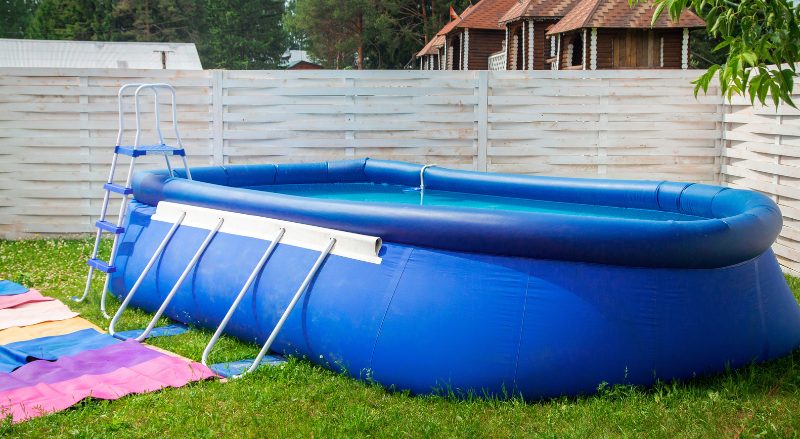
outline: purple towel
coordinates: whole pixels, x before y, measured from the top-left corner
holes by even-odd
[[[99,349],[86,351],[72,356],[65,356],[54,362],[36,361],[29,363],[10,373],[0,373],[0,416],[11,415],[16,422],[64,409],[87,397],[113,400],[128,394],[151,392],[167,387],[181,387],[189,382],[207,379],[215,376],[211,370],[200,364],[152,350],[134,341],[130,340]]]
[[[121,343],[116,338],[93,329],[85,329],[66,334],[43,337],[7,344],[0,347],[0,372],[10,372],[27,363],[36,359],[52,361],[64,356],[74,355],[83,351],[102,348],[114,344]]]

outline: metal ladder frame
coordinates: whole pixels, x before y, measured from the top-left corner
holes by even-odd
[[[183,146],[177,124],[177,112],[176,93],[173,87],[163,82],[153,84],[125,84],[118,90],[118,108],[119,126],[115,149],[112,160],[108,178],[104,187],[105,192],[100,217],[97,223],[97,231],[90,261],[96,260],[99,248],[100,239],[104,230],[115,233],[110,257],[106,265],[106,276],[101,297],[100,309],[103,315],[108,318],[105,304],[111,273],[115,271],[114,264],[118,248],[119,236],[125,229],[120,226],[127,211],[128,197],[132,194],[131,183],[137,156],[136,152],[141,144],[141,123],[140,98],[142,90],[152,90],[154,97],[154,105],[155,125],[160,145],[165,145],[161,128],[161,124],[159,104],[159,90],[167,90],[171,95],[172,123],[176,139],[177,150],[183,151]],[[124,135],[125,125],[125,115],[123,104],[126,89],[136,87],[133,97],[136,126],[136,134],[128,170],[125,186],[119,187],[113,183],[119,156],[119,149]],[[120,193],[123,197],[116,224],[106,224],[106,218],[111,191]],[[84,292],[80,297],[72,297],[77,302],[82,302],[88,296],[93,278],[95,266],[90,264]],[[185,153],[181,153],[186,179],[192,180]],[[173,153],[165,151],[163,153],[170,176],[174,177],[174,173],[168,157]]]
[[[327,247],[320,254],[280,318],[248,369],[240,374],[231,376],[231,378],[239,378],[257,369],[279,333],[288,317],[307,288],[332,250],[336,242],[336,238],[330,237]],[[207,366],[208,356],[221,335],[246,292],[250,287],[257,276],[261,271],[285,232],[282,227],[253,270],[206,347],[203,352],[201,360],[202,364]]]
[[[196,265],[203,253],[216,235],[224,222],[224,218],[219,218],[214,228],[209,232],[176,282],[171,290],[167,295],[143,332],[134,339],[139,342],[147,338],[150,333],[156,325],[159,318],[160,318],[188,275]],[[109,334],[115,335],[114,327],[131,300],[149,270],[161,254],[174,233],[182,222],[185,217],[185,212],[175,223],[162,241],[151,259],[115,314],[109,326]]]

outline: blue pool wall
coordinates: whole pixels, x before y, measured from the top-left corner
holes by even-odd
[[[316,363],[363,379],[368,377],[391,388],[419,393],[446,391],[501,396],[516,392],[529,399],[594,392],[601,383],[650,385],[656,380],[690,378],[785,355],[800,344],[800,311],[770,249],[753,259],[715,269],[636,267],[463,252],[384,242],[380,265],[330,255],[277,338],[275,351],[303,356]],[[175,320],[211,329],[216,327],[269,242],[225,233],[216,236],[165,312]],[[280,244],[231,320],[227,333],[245,340],[263,343],[319,252]],[[113,294],[124,297],[171,225],[150,219],[154,207],[134,201],[129,212],[111,285]],[[181,226],[133,300],[133,306],[155,311],[209,231]]]
[[[655,181],[631,181],[541,177],[471,172],[432,167],[425,170],[425,186],[429,189],[575,203],[657,210],[705,217],[698,221],[658,221],[628,218],[608,218],[550,213],[407,205],[315,199],[251,190],[242,187],[298,183],[369,182],[419,187],[421,165],[379,160],[361,159],[319,163],[222,166],[192,169],[194,181],[169,177],[165,171],[138,173],[134,182],[134,194],[137,200],[152,206],[163,200],[270,217],[380,237],[389,242],[454,251],[645,267],[684,268],[717,268],[739,263],[763,254],[772,244],[782,225],[780,211],[772,200],[758,193],[709,185]]]

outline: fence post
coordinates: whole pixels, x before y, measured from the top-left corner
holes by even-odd
[[[224,165],[224,123],[223,118],[224,114],[223,109],[223,89],[224,85],[223,76],[224,70],[212,70],[211,84],[212,100],[212,165]]]
[[[478,71],[478,102],[476,110],[477,124],[477,150],[476,171],[487,172],[488,168],[487,161],[488,125],[488,89],[489,71]]]

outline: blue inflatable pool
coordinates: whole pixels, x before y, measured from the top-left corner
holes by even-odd
[[[243,339],[264,342],[330,236],[338,236],[336,244],[286,322],[272,349],[306,356],[309,360],[396,388],[421,393],[443,390],[499,395],[519,392],[528,399],[593,392],[601,382],[649,385],[657,379],[687,378],[784,355],[800,345],[800,308],[788,288],[770,247],[781,227],[781,214],[770,198],[751,192],[699,184],[534,177],[460,171],[395,162],[368,159],[311,164],[245,165],[192,169],[193,180],[170,178],[166,172],[138,173],[111,284],[112,293],[124,298],[179,214],[188,214],[131,302],[147,310],[156,310],[218,218],[226,220],[166,310],[166,315],[183,322],[215,329],[268,246],[276,223],[289,227],[234,314],[225,332]]]

